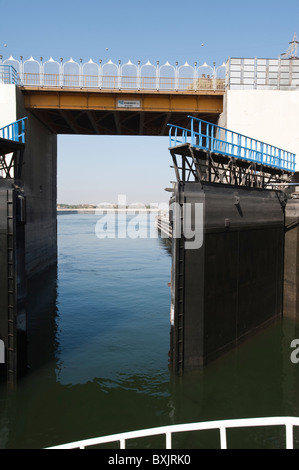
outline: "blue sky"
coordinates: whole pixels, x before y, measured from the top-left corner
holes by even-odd
[[[7,58],[11,55],[18,59],[21,54],[26,59],[32,56],[38,60],[41,56],[46,60],[51,56],[55,59],[62,57],[67,60],[71,57],[75,60],[118,60],[144,63],[148,60],[183,64],[185,61],[220,65],[230,57],[276,57],[286,51],[295,31],[299,35],[299,1],[253,0],[249,2],[209,0],[170,1],[114,0],[110,2],[97,0],[40,2],[35,0],[6,2],[1,0],[0,54]],[[102,201],[115,202],[119,193],[127,194],[128,202],[165,202],[169,197],[163,190],[173,178],[167,140],[163,138],[84,136],[58,136],[58,201],[67,203],[78,202],[98,203]],[[82,168],[82,153],[88,161],[87,171]]]

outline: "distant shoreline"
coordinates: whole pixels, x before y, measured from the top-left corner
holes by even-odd
[[[84,213],[95,214],[109,212],[125,212],[129,213],[144,212],[144,213],[149,212],[154,212],[158,213],[161,212],[165,212],[165,211],[158,208],[141,208],[135,207],[137,208],[126,208],[122,209],[112,208],[106,208],[84,209],[62,209],[58,208],[57,210],[57,214],[73,214]]]

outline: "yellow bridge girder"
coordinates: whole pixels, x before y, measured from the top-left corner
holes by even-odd
[[[224,91],[214,91],[210,90],[202,91],[139,91],[78,89],[22,87],[25,107],[55,133],[101,134],[144,135],[167,135],[168,131],[167,122],[184,126],[188,113],[212,122],[216,122],[223,109],[223,99]]]

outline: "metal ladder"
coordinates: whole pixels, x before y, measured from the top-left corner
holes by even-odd
[[[7,380],[9,387],[14,384],[16,377],[16,331],[15,308],[16,304],[15,269],[14,237],[14,194],[13,190],[7,190],[7,268],[8,312],[8,334],[7,357]]]
[[[180,213],[181,235],[176,241],[176,262],[177,266],[176,271],[177,271],[176,280],[176,304],[175,321],[177,322],[175,344],[175,365],[176,372],[180,374],[183,373],[184,365],[184,308],[185,276],[184,268],[185,266],[185,251],[184,244],[185,242],[182,228],[183,222],[183,204],[181,200],[179,204],[180,208]]]

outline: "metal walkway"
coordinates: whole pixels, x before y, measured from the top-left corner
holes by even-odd
[[[23,154],[25,146],[25,122],[27,118],[25,117],[10,124],[0,129],[0,175],[5,178],[20,178],[23,159]],[[14,168],[14,175],[12,175],[12,171]]]
[[[178,181],[206,181],[251,186],[263,187],[271,183],[280,183],[289,179],[295,173],[295,154],[274,146],[189,115],[190,123],[189,127],[185,128],[175,125],[169,124],[169,148],[173,159],[176,176]],[[178,165],[177,155],[182,156],[182,163]]]

